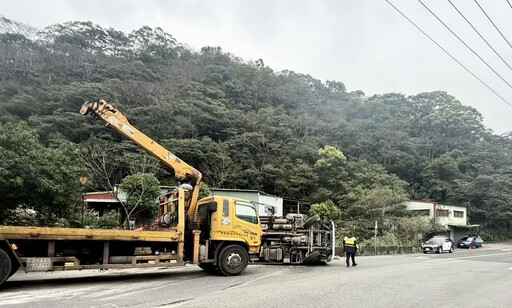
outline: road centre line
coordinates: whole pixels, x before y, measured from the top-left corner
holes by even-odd
[[[457,260],[461,259],[476,258],[491,256],[502,255],[508,254],[512,254],[512,252],[504,252],[502,253],[489,254],[479,255],[474,255],[462,257],[448,258],[444,258],[428,260],[425,262],[431,262],[448,261]]]

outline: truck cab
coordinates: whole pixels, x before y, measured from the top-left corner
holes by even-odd
[[[232,275],[239,271],[243,271],[247,266],[251,255],[256,255],[259,253],[261,241],[261,228],[258,215],[254,206],[249,201],[227,197],[218,196],[201,199],[198,203],[198,225],[201,232],[199,236],[199,253],[198,262],[200,267],[208,271],[217,272],[226,275]]]

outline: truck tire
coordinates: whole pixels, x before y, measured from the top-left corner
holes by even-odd
[[[246,249],[238,245],[229,245],[221,249],[218,260],[218,267],[219,271],[222,275],[229,276],[234,276],[239,274],[246,269],[249,261],[249,255]]]
[[[205,271],[211,274],[217,274],[219,273],[218,269],[214,264],[210,263],[202,263],[198,264],[198,266]]]
[[[311,253],[304,259],[303,263],[306,265],[317,265],[321,264],[321,258],[322,256],[320,251],[316,250]]]
[[[12,262],[10,256],[2,249],[0,249],[0,285],[4,283],[6,279],[10,277],[11,276],[12,266]]]

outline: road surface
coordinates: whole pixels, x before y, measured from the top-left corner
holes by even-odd
[[[0,291],[0,306],[5,307],[229,307],[336,307],[348,306],[369,307],[420,307],[432,306],[455,307],[512,307],[512,244],[485,245],[483,249],[474,249],[470,255],[468,249],[456,249],[453,254],[419,254],[357,257],[358,266],[347,268],[343,260],[336,260],[325,266],[314,267],[274,265],[250,265],[244,274],[236,277],[210,276],[194,265],[173,269],[140,269],[132,270],[37,273],[26,273],[19,272],[8,280]]]

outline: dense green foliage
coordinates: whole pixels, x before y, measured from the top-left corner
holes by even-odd
[[[8,221],[17,224],[16,218],[26,224],[33,225],[44,224],[57,225],[62,224],[61,218],[71,218],[80,202],[79,176],[81,171],[77,162],[77,156],[71,145],[67,142],[62,142],[59,146],[45,147],[39,141],[39,135],[24,122],[0,124],[0,196],[0,224]],[[37,212],[39,215],[31,215],[24,211],[16,211],[19,205]]]
[[[160,187],[160,183],[156,177],[152,174],[144,173],[135,173],[135,174],[127,176],[122,182],[119,188],[125,193],[127,197],[125,202],[123,202],[122,206],[125,212],[125,220],[124,225],[129,226],[130,217],[134,216],[149,217],[153,217],[156,211],[156,200],[161,192]]]
[[[216,47],[204,47],[198,53],[185,47],[159,28],[144,27],[128,34],[85,22],[74,22],[49,26],[41,32],[2,17],[0,31],[0,123],[25,121],[37,131],[47,151],[57,151],[54,145],[69,142],[83,148],[88,140],[104,140],[118,152],[129,153],[121,156],[111,155],[123,177],[129,174],[127,165],[143,157],[136,148],[92,118],[79,116],[78,111],[83,101],[104,98],[123,111],[135,126],[170,149],[178,156],[203,172],[206,183],[213,187],[245,188],[256,189],[288,198],[309,199],[315,203],[332,202],[341,209],[342,218],[370,231],[376,219],[384,225],[403,216],[403,210],[393,206],[396,202],[411,198],[468,206],[471,223],[482,224],[493,235],[503,237],[512,234],[512,135],[495,135],[482,124],[482,116],[477,110],[462,104],[449,94],[440,91],[408,96],[396,93],[368,96],[360,91],[349,92],[341,81],[322,82],[310,76],[289,71],[275,72],[261,61],[246,62]],[[73,181],[52,184],[29,178],[19,183],[2,170],[2,189],[18,188],[19,197],[13,196],[5,207],[26,203],[24,191],[40,192],[43,198],[36,201],[59,214],[63,194],[72,196]],[[20,141],[18,145],[6,144],[8,152],[28,160],[22,153],[35,138],[33,132],[22,131],[30,141]],[[161,183],[172,183],[172,172],[161,168],[155,173]],[[43,173],[46,165],[27,163],[25,174]],[[49,189],[58,195],[53,197],[43,189]],[[57,163],[57,159],[49,158],[46,164]],[[11,158],[2,158],[2,164],[8,164]],[[31,188],[42,186],[43,191]]]
[[[84,221],[83,225],[95,229],[121,229],[121,215],[115,211],[111,211],[102,215],[100,218],[97,212],[92,209],[90,209],[84,212]]]

